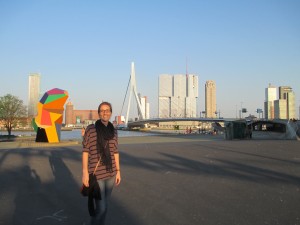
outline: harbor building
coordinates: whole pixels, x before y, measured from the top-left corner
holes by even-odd
[[[75,110],[73,105],[72,102],[68,102],[66,105],[65,116],[65,126],[68,127],[79,127],[86,126],[94,122],[99,119],[98,111],[96,110]]]
[[[125,117],[120,115],[116,116],[115,115],[115,120],[117,125],[125,124]]]

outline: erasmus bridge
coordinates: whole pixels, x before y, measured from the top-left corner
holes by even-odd
[[[127,123],[127,127],[129,128],[138,127],[142,127],[146,125],[147,124],[151,124],[161,122],[167,122],[184,121],[190,121],[207,122],[216,123],[223,122],[227,120],[229,121],[230,120],[232,121],[233,119],[215,118],[209,118],[195,117],[183,118],[173,117],[175,118],[169,117],[171,118],[155,118],[145,119],[129,122]]]
[[[132,61],[131,66],[131,72],[129,81],[120,116],[121,115],[128,90],[129,90],[129,99],[125,121],[124,128],[131,129],[137,127],[148,127],[149,124],[156,124],[160,122],[192,121],[208,123],[211,123],[213,128],[220,131],[224,131],[224,127],[221,126],[220,123],[225,122],[231,122],[236,121],[242,119],[232,118],[214,118],[192,117],[179,117],[157,118],[145,119],[145,110],[144,110],[137,92],[136,82],[135,75],[134,63]],[[300,122],[296,121],[297,122],[286,120],[267,120],[261,119],[254,121],[251,120],[249,121],[244,118],[244,123],[246,122],[247,126],[251,124],[251,133],[249,129],[243,130],[238,130],[239,134],[238,138],[245,138],[246,132],[249,137],[250,133],[252,139],[252,131],[255,131],[253,135],[257,133],[259,137],[264,137],[280,139],[295,139],[300,140]],[[139,119],[135,121],[128,121],[129,113],[131,105],[132,94],[135,98],[135,103],[137,104],[138,112]],[[232,139],[233,134],[228,134]],[[256,126],[255,130],[252,129]],[[233,132],[233,129],[230,130]]]
[[[218,123],[220,122],[236,120],[236,119],[213,118],[193,117],[185,117],[187,118],[179,117],[158,118],[154,118],[146,119],[145,116],[145,112],[143,109],[137,90],[135,72],[134,62],[132,62],[131,65],[131,72],[130,77],[127,88],[120,116],[121,115],[123,110],[124,105],[127,94],[129,91],[129,96],[127,110],[124,127],[130,128],[147,126],[147,124],[151,124],[161,122],[166,122],[187,121],[192,121],[205,122]],[[131,106],[132,96],[134,96],[138,111],[138,116],[139,114],[138,120],[134,121],[128,121],[129,117],[129,114]]]

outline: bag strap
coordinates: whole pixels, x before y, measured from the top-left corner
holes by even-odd
[[[93,175],[95,175],[95,173],[99,164],[101,159],[101,155],[98,156],[100,157],[95,168],[93,172]],[[106,148],[107,145],[109,141],[107,141],[104,148]]]
[[[101,159],[99,159],[95,168],[93,172],[93,175],[95,175],[95,173],[99,164],[100,160]],[[101,156],[100,155],[100,157],[101,157]]]

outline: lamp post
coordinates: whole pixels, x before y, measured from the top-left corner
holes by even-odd
[[[247,113],[247,109],[246,108],[242,108],[242,116],[243,118],[243,113]]]
[[[0,120],[2,117],[2,112],[3,108],[1,106],[0,108]],[[2,124],[0,124],[0,128],[2,131]],[[2,132],[0,132],[0,135],[2,135]]]
[[[261,118],[260,113],[262,116],[263,119],[263,110],[259,108],[255,111],[259,114],[259,120]]]
[[[240,117],[241,120],[242,117],[242,108],[243,102],[241,102]]]

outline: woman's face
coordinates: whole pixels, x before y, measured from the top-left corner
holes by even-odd
[[[101,106],[100,109],[99,115],[100,119],[104,122],[108,122],[110,120],[111,116],[112,112],[111,114],[111,109],[109,105],[105,105],[105,104]]]

